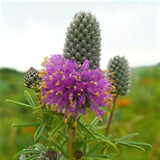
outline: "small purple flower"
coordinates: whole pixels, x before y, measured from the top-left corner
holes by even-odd
[[[86,59],[82,65],[78,65],[75,61],[68,60],[63,60],[62,55],[55,55],[45,61],[45,69],[41,72],[42,80],[43,78],[42,87],[42,103],[52,107],[56,112],[63,112],[65,115],[65,120],[67,123],[67,117],[71,116],[77,118],[79,113],[86,115],[86,109],[89,108],[93,112],[95,112],[100,119],[104,111],[101,106],[108,105],[108,102],[111,97],[110,90],[112,86],[109,80],[103,73],[100,68],[94,69],[89,69],[89,61]]]

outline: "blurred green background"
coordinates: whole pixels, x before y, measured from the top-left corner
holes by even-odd
[[[145,152],[130,148],[126,148],[125,146],[119,146],[121,152],[115,160],[160,160],[160,65],[156,66],[145,67],[135,68],[131,69],[131,90],[129,94],[125,97],[119,97],[117,104],[117,110],[115,111],[110,131],[114,138],[118,138],[131,133],[138,132],[140,135],[134,138],[134,140],[149,143],[154,146],[151,148],[147,148]],[[0,160],[11,160],[13,156],[16,152],[33,144],[33,135],[36,129],[32,127],[20,128],[12,128],[11,125],[13,123],[20,122],[31,121],[35,119],[30,111],[25,109],[16,107],[16,106],[5,101],[7,99],[11,99],[27,103],[24,94],[25,87],[23,87],[23,75],[25,74],[12,69],[2,68],[0,71]]]

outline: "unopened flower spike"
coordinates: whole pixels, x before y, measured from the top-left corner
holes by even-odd
[[[90,64],[90,68],[94,68],[95,69],[99,67],[100,65],[100,61],[101,41],[101,31],[99,27],[99,23],[94,15],[91,14],[93,13],[81,11],[77,13],[76,13],[73,19],[73,20],[67,30],[65,43],[64,48],[64,52],[63,56],[65,59],[69,59],[73,61],[75,60],[77,63],[78,64],[83,64],[83,62],[87,59],[89,60]]]
[[[114,87],[115,85],[115,91],[112,91],[117,95],[124,96],[128,94],[129,93],[130,83],[130,70],[128,62],[125,58],[125,57],[116,56],[111,59],[110,60],[108,64],[108,69],[111,74],[108,76],[112,79],[113,83]]]
[[[41,81],[41,77],[40,79],[39,74],[40,72],[32,67],[25,73],[24,80],[24,86],[29,87],[27,88],[37,87],[37,84],[38,86]]]

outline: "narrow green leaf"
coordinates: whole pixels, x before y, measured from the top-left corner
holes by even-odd
[[[92,154],[96,151],[97,151],[97,147],[98,149],[101,145],[102,147],[102,142],[100,142],[96,144],[86,153],[86,156]]]
[[[99,126],[95,126],[94,125],[93,130],[98,130],[106,128],[106,123],[105,125]]]
[[[61,144],[62,148],[66,142],[69,140],[67,139],[65,139]]]
[[[101,159],[105,160],[103,159],[107,160],[111,160],[110,157],[109,159],[107,155],[101,155],[93,154],[95,155],[84,156],[86,157],[94,159],[99,159],[97,160]]]
[[[68,138],[64,132],[60,131],[59,130],[59,134],[66,139],[68,139]]]
[[[77,129],[79,134],[82,140],[84,138],[84,134],[82,132],[81,128],[79,126],[78,124]]]
[[[8,99],[6,101],[11,103],[16,104],[23,107],[30,109],[34,108],[33,107],[33,106],[23,103],[15,101]]]
[[[39,126],[34,136],[34,141],[37,141],[40,137],[42,134],[44,127],[43,123],[42,125]]]
[[[107,138],[103,135],[99,133],[95,132],[95,134],[98,138],[99,139],[104,142],[112,146],[112,148],[113,146],[115,150],[119,151],[116,145],[113,143]]]
[[[48,114],[51,113],[53,115],[64,117],[64,113],[58,113],[54,111],[49,111],[45,110],[47,111],[41,110],[36,110],[32,113],[36,114],[40,114],[40,113],[44,114]]]
[[[50,140],[48,140],[48,138],[44,136],[41,136],[41,138],[42,138],[48,143],[54,146],[59,150],[60,150],[63,155],[67,158],[70,158],[68,156],[63,149],[63,148],[54,142]]]
[[[27,127],[34,126],[38,126],[42,123],[36,122],[25,122],[23,123],[17,123],[10,125],[13,127]]]
[[[138,133],[134,133],[123,137],[117,140],[119,141],[123,141],[133,137],[139,135]]]
[[[98,121],[98,120],[97,116],[91,123],[90,125],[93,127],[94,126],[95,126]]]
[[[94,132],[90,131],[86,126],[85,128],[85,124],[84,126],[81,122],[78,122],[78,124],[81,128],[83,130],[87,133],[86,134],[90,135],[92,138],[97,139],[97,137],[92,133]]]
[[[24,94],[27,100],[30,105],[35,106],[35,104],[29,93],[28,93],[25,89]]]
[[[132,141],[124,141],[130,144],[143,146],[152,147],[152,145],[147,143],[140,142]]]
[[[142,147],[128,143],[123,141],[119,141],[118,144],[120,144],[125,145],[129,147],[138,149],[144,151],[145,151]]]
[[[86,142],[87,138],[85,134],[84,138],[83,142],[84,141],[83,149],[84,155],[86,155],[87,149],[87,143]]]
[[[50,139],[57,131],[58,133],[58,131],[64,124],[63,120],[61,123],[56,126],[56,128],[54,128],[49,137]]]
[[[27,158],[24,159],[26,160],[37,160],[37,158],[41,155],[35,155],[31,156]]]
[[[24,149],[20,151],[14,155],[14,159],[18,156],[24,154],[40,154],[41,152],[37,150],[31,149]]]
[[[82,142],[86,142],[97,141],[96,139],[84,139],[86,140],[81,139],[78,141]]]
[[[37,148],[41,151],[42,151],[46,152],[47,150],[45,146],[39,143],[32,145]]]

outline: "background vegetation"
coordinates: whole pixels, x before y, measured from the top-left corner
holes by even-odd
[[[115,160],[160,160],[160,95],[160,66],[153,66],[151,67],[147,67],[135,68],[131,70],[131,90],[128,96],[119,99],[117,103],[117,108],[115,112],[110,130],[110,132],[113,136],[118,138],[131,133],[138,132],[140,135],[133,140],[149,143],[153,145],[152,149],[147,149],[146,152],[138,151],[134,149],[130,148],[129,149],[124,146],[119,146],[121,151],[119,155]],[[6,102],[5,99],[12,99],[17,101],[26,102],[23,91],[27,89],[23,85],[23,75],[25,74],[12,69],[2,68],[0,71],[0,159],[5,160],[11,160],[13,156],[16,152],[33,144],[33,135],[36,129],[32,127],[20,128],[12,128],[11,125],[12,123],[19,122],[31,121],[36,118],[31,114],[31,112],[25,109],[19,108],[12,104]],[[30,90],[29,92],[34,96],[34,95]],[[103,128],[100,132],[104,132]],[[105,121],[108,118],[104,117]]]

